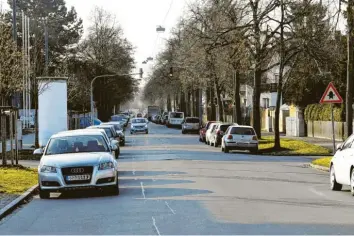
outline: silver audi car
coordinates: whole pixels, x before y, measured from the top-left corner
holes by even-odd
[[[50,192],[60,192],[77,189],[104,188],[108,190],[113,194],[119,195],[118,172],[118,164],[114,156],[114,150],[117,149],[117,141],[113,140],[109,144],[100,130],[88,132],[83,131],[65,132],[56,134],[51,137],[44,149],[36,149],[33,154],[42,155],[38,169],[38,179],[39,183],[40,197],[45,199],[50,197]]]

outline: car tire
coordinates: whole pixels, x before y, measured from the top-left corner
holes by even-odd
[[[224,148],[224,153],[229,153],[229,149],[226,145]]]
[[[258,148],[253,148],[249,150],[251,154],[257,154],[258,152]]]
[[[350,181],[351,193],[353,197],[354,195],[354,168],[352,167],[351,173],[351,177]]]
[[[203,142],[203,140],[199,135],[199,142]]]
[[[182,129],[182,134],[186,134],[185,130]]]
[[[146,131],[146,135],[147,134],[150,132]]]
[[[215,142],[214,145],[215,149],[216,148],[219,146],[217,142]]]
[[[117,183],[114,185],[109,187],[109,192],[113,195],[119,195],[119,185],[118,174],[117,177]]]
[[[342,184],[337,183],[335,175],[335,171],[333,165],[331,165],[330,172],[330,186],[332,191],[341,191],[342,187]],[[351,177],[352,177],[352,173],[351,172]],[[352,178],[351,179],[350,181],[352,182]]]
[[[50,197],[50,192],[45,190],[39,189],[39,195],[41,199],[49,199]]]
[[[121,146],[125,146],[125,139],[122,143],[121,141]]]

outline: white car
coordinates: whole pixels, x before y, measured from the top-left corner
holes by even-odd
[[[343,144],[337,145],[337,150],[331,161],[330,166],[330,186],[333,191],[340,191],[343,185],[350,186],[351,193],[354,197],[354,170],[353,172],[354,166],[354,143],[353,145],[354,137],[353,133],[349,138],[347,138]]]
[[[147,134],[148,134],[148,124],[146,119],[144,118],[133,118],[131,122],[131,127],[130,132],[131,134],[139,132],[143,132]]]
[[[258,139],[255,130],[250,126],[232,125],[227,129],[222,139],[221,148],[223,152],[227,153],[231,150],[248,150],[252,153],[257,153],[258,151]]]
[[[205,136],[206,138],[205,141],[206,139],[205,144],[206,144],[210,145],[210,141],[212,132],[217,126],[219,123],[212,123],[209,127],[207,131],[206,130],[206,134]]]
[[[52,136],[44,149],[36,149],[33,154],[42,155],[38,169],[38,176],[40,197],[45,199],[50,197],[50,192],[59,192],[78,189],[107,188],[115,194],[119,195],[118,174],[118,164],[113,155],[113,151],[117,149],[116,145],[119,141],[113,140],[109,144],[101,131],[97,130],[96,132],[92,131],[89,132],[85,131],[80,132],[76,131],[59,133]]]

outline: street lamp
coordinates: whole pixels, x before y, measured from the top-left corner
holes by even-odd
[[[141,67],[139,73],[123,74],[111,74],[101,75],[94,77],[92,81],[91,80],[90,93],[90,101],[91,119],[91,124],[93,125],[94,120],[94,116],[93,111],[94,113],[93,96],[93,83],[94,83],[96,79],[101,78],[107,77],[124,76],[140,75],[140,78],[142,78],[143,74],[143,70]]]

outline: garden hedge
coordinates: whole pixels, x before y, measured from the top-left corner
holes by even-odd
[[[331,105],[329,104],[310,104],[305,108],[304,115],[305,121],[331,121]],[[344,122],[345,118],[345,109],[344,105],[334,105],[334,120],[338,122]]]

